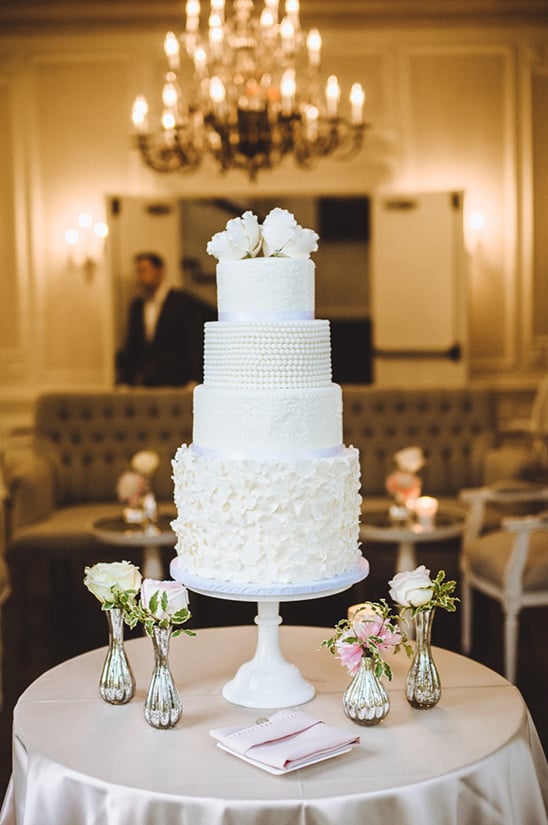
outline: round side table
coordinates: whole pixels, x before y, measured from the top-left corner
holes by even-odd
[[[168,546],[175,547],[176,537],[171,528],[171,522],[174,516],[166,513],[159,515],[156,523],[148,525],[144,527],[128,525],[121,515],[117,517],[105,517],[97,519],[93,522],[91,528],[94,535],[100,542],[127,547],[143,547],[143,578],[163,579],[164,575],[161,548]]]
[[[396,573],[412,570],[417,567],[416,545],[423,543],[430,543],[452,539],[462,535],[465,529],[467,517],[465,511],[441,507],[436,516],[434,524],[430,527],[426,527],[414,522],[402,524],[395,524],[391,522],[388,509],[375,509],[362,513],[362,521],[360,527],[360,540],[365,541],[375,541],[383,543],[394,543],[398,545],[396,565]]]

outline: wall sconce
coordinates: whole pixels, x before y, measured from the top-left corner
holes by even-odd
[[[78,229],[68,229],[65,233],[65,240],[69,248],[69,262],[72,266],[83,269],[87,279],[91,279],[103,254],[104,242],[108,234],[108,225],[103,222],[94,222],[91,213],[81,213],[77,218]]]
[[[472,254],[477,254],[481,246],[483,236],[486,225],[486,221],[484,213],[479,210],[474,210],[468,215],[466,230],[468,251]]]

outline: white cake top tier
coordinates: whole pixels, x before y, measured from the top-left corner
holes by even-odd
[[[217,265],[217,294],[219,321],[229,321],[310,320],[314,318],[314,306],[315,298],[314,289],[315,267],[314,262],[308,258],[257,257],[238,260],[219,261]]]

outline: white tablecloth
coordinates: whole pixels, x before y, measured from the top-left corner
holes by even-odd
[[[409,662],[402,652],[393,659],[394,681],[387,684],[392,706],[387,719],[376,728],[358,727],[344,717],[340,698],[349,678],[339,663],[319,643],[330,633],[327,629],[280,627],[280,643],[285,655],[317,689],[317,696],[304,707],[307,713],[360,734],[361,744],[345,755],[280,777],[272,776],[218,749],[208,734],[209,729],[253,722],[262,713],[228,703],[221,695],[222,686],[255,651],[256,627],[200,630],[196,638],[180,637],[172,640],[170,658],[183,703],[183,718],[173,730],[161,731],[149,727],[143,718],[143,702],[153,663],[151,640],[143,637],[126,644],[137,682],[137,695],[127,706],[109,706],[98,697],[98,681],[105,654],[104,648],[76,657],[43,674],[22,694],[14,712],[14,759],[12,783],[5,800],[0,825],[195,825],[455,825],[546,825],[548,805],[548,767],[534,727],[518,690],[496,673],[468,659],[440,649],[434,651],[444,690],[439,705],[431,710],[413,710],[404,699],[403,685]]]

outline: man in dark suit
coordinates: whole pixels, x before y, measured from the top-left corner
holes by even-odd
[[[203,304],[181,290],[172,288],[165,284],[165,264],[161,256],[155,253],[143,252],[134,257],[137,282],[143,295],[133,299],[129,308],[127,333],[124,349],[117,355],[117,382],[131,385],[158,386],[181,386],[190,381],[200,381],[202,373],[202,347],[203,323],[207,318],[207,313]]]

